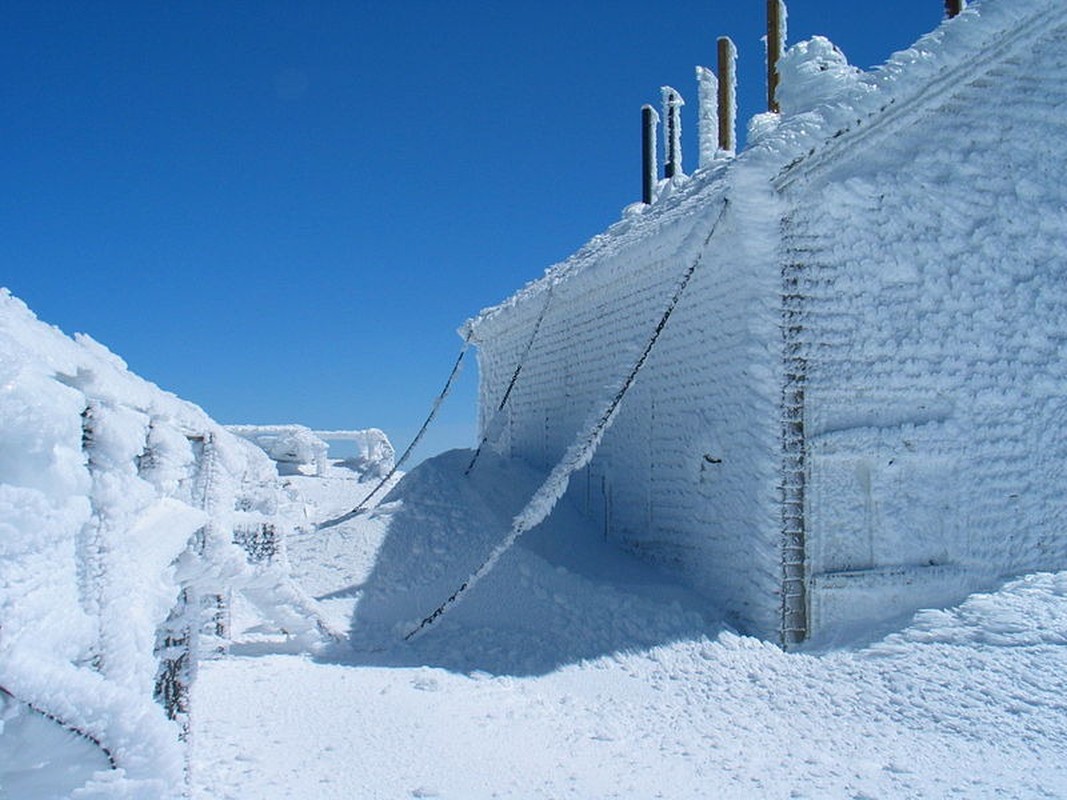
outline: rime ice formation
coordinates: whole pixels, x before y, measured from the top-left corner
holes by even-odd
[[[726,610],[742,629],[788,645],[810,637],[831,637],[931,604],[944,604],[1026,570],[1067,568],[1063,471],[1067,442],[1062,426],[1067,368],[1067,294],[1062,281],[1067,198],[1062,109],[1067,103],[1067,7],[1045,0],[975,5],[872,73],[859,73],[824,38],[793,45],[781,63],[783,115],[761,115],[747,150],[732,161],[680,182],[642,213],[632,213],[533,284],[468,324],[479,350],[484,426],[521,358],[523,372],[489,438],[496,450],[548,470],[562,460],[592,409],[601,407],[648,339],[676,281],[697,257],[704,261],[593,461],[571,480],[570,496],[618,544],[666,568]],[[730,204],[722,227],[705,246],[701,234],[724,200]],[[530,335],[549,289],[553,299],[531,348]]]
[[[325,470],[329,445],[308,428],[301,425],[227,425],[226,429],[231,433],[253,443],[262,450],[283,469],[296,470],[303,468],[311,468],[317,474],[322,474]]]
[[[273,465],[259,449],[225,431],[202,411],[130,373],[123,362],[84,334],[71,339],[37,320],[21,302],[2,289],[0,293],[0,685],[9,714],[30,707],[99,746],[116,769],[97,789],[125,797],[161,798],[182,793],[184,762],[183,728],[188,724],[188,691],[199,651],[224,644],[227,595],[238,590],[257,607],[262,616],[310,646],[326,632],[315,605],[288,577],[283,536],[295,524],[295,503],[283,492]]]
[[[713,70],[698,65],[695,69],[698,86],[698,123],[699,167],[703,169],[711,166],[715,159],[718,149],[718,113],[716,108],[718,93],[718,80]]]
[[[861,81],[863,74],[859,69],[849,64],[844,54],[826,38],[817,36],[810,40],[797,43],[784,54],[778,66],[781,81],[777,95],[782,115],[791,116],[840,100],[852,104],[864,85]]]
[[[393,469],[395,458],[395,450],[384,432],[378,429],[315,431],[300,424],[278,425],[245,425],[226,425],[227,431],[252,442],[266,453],[285,472],[309,472],[321,476],[326,473],[330,441],[354,442],[357,452],[346,464],[367,479],[380,478]]]

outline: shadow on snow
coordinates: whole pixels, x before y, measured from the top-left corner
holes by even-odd
[[[360,596],[351,625],[350,641],[327,656],[331,661],[372,666],[433,666],[464,673],[483,672],[499,675],[537,675],[586,659],[707,635],[722,627],[717,615],[707,616],[707,602],[668,577],[611,545],[564,499],[540,527],[526,534],[464,598],[437,622],[409,641],[403,638],[465,581],[509,530],[512,519],[538,488],[544,476],[518,462],[484,453],[470,476],[463,475],[472,455],[470,450],[454,450],[425,462],[404,477],[374,513],[388,516],[388,531],[371,575],[363,585],[334,593],[335,597],[359,589]]]

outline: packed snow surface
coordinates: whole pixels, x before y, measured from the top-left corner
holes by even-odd
[[[340,620],[354,610],[351,641],[319,659],[290,654],[254,632],[225,659],[204,663],[194,694],[193,785],[196,798],[396,798],[911,797],[1062,797],[1067,787],[1067,573],[1030,575],[948,610],[920,612],[903,630],[869,642],[798,654],[732,632],[693,594],[603,543],[566,501],[543,526],[520,541],[456,611],[408,644],[400,634],[461,581],[494,543],[544,476],[518,464],[490,456],[464,478],[471,453],[459,450],[426,462],[407,475],[373,512],[325,532],[303,531],[289,543],[296,574]],[[351,501],[356,477],[334,468],[326,478],[293,477],[314,515],[328,517]]]

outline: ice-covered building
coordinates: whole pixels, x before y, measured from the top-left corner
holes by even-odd
[[[479,348],[481,431],[496,450],[547,468],[557,463],[591,414],[597,415],[634,367],[686,274],[693,275],[592,461],[572,478],[569,493],[612,541],[678,574],[728,613],[743,630],[789,645],[811,638],[824,641],[925,606],[945,604],[1018,573],[1067,567],[1067,99],[1067,4],[1054,0],[983,0],[869,74],[856,70],[823,38],[793,45],[779,63],[781,113],[754,118],[744,152],[721,156],[690,177],[662,184],[655,204],[628,208],[621,221],[507,301],[469,322],[468,331]]]

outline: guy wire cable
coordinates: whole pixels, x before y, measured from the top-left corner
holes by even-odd
[[[502,556],[513,546],[520,536],[538,526],[551,512],[566,490],[571,475],[590,461],[605,433],[614,420],[621,402],[641,370],[678,304],[727,210],[729,199],[724,197],[721,208],[692,264],[686,270],[642,353],[619,388],[588,431],[579,435],[526,505],[513,519],[511,530],[502,542],[496,546],[474,571],[437,607],[404,635],[403,640],[409,641],[434,623],[457,603],[465,593],[490,572]]]
[[[469,329],[464,340],[461,350],[443,389],[434,402],[429,414],[417,434],[391,469],[359,504],[351,510],[339,516],[320,523],[316,526],[317,530],[327,529],[347,521],[359,515],[365,511],[368,503],[390,480],[406,461],[421,439],[435,417],[441,405],[451,390],[453,384],[461,369],[461,365],[466,354],[470,347],[474,329]]]

